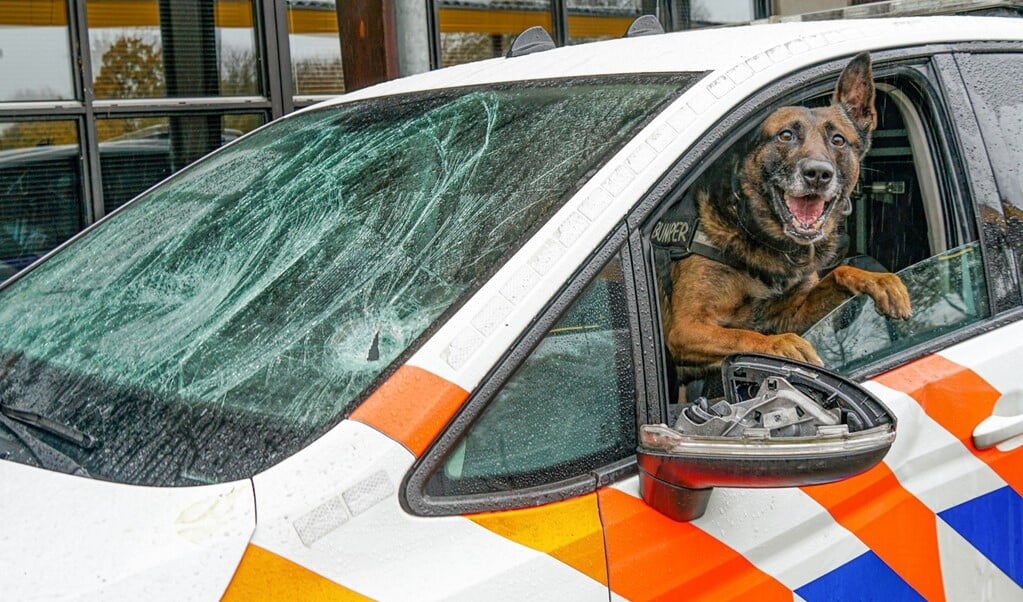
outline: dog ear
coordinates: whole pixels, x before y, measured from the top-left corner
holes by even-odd
[[[869,53],[865,52],[857,55],[847,64],[840,77],[831,102],[842,107],[860,130],[868,134],[876,128],[877,122],[877,115],[875,107],[875,89]]]

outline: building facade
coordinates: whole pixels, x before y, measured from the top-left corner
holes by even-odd
[[[223,144],[277,117],[349,89],[430,69],[503,55],[516,34],[536,24],[548,30],[558,45],[583,43],[622,35],[637,16],[654,13],[667,30],[789,18],[810,11],[832,11],[864,2],[828,0],[794,2],[787,0],[338,0],[216,0],[0,0],[0,280],[7,278],[163,178]],[[1015,3],[945,2],[949,10],[974,9],[978,3],[1015,11]],[[894,0],[879,5],[927,4]]]

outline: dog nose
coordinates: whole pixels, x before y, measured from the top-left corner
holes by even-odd
[[[828,162],[820,160],[805,159],[799,162],[799,171],[806,184],[810,186],[815,187],[829,183],[834,175],[834,167]]]

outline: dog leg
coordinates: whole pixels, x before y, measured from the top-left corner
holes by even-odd
[[[839,266],[829,275],[841,286],[853,294],[866,294],[874,300],[876,309],[880,314],[897,319],[907,319],[913,314],[909,292],[902,280],[896,274],[872,272],[848,266]]]
[[[701,369],[718,366],[726,356],[736,353],[760,353],[780,356],[820,365],[821,361],[813,346],[791,329],[770,329],[774,334],[764,334],[753,330],[760,321],[754,316],[756,299],[767,293],[766,285],[750,279],[748,275],[700,256],[691,256],[676,263],[673,272],[674,289],[668,308],[667,341],[671,353],[679,363]]]
[[[690,321],[675,325],[669,333],[668,338],[669,349],[674,357],[685,365],[704,366],[718,366],[726,356],[735,353],[760,353],[785,357],[795,360],[818,365],[824,365],[816,351],[810,343],[798,335],[793,333],[767,335],[745,329],[721,327],[717,325]]]
[[[871,272],[850,266],[839,266],[818,282],[803,295],[795,295],[784,307],[778,308],[778,314],[792,316],[788,325],[794,332],[802,332],[820,319],[835,307],[853,295],[865,294],[873,299],[877,313],[896,319],[908,319],[912,314],[912,307],[909,293],[905,285],[897,275],[890,273]]]

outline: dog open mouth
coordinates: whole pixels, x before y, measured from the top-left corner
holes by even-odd
[[[786,231],[794,237],[813,240],[819,238],[822,234],[822,228],[830,208],[830,199],[822,195],[814,194],[799,196],[784,193],[784,205],[787,210]]]

